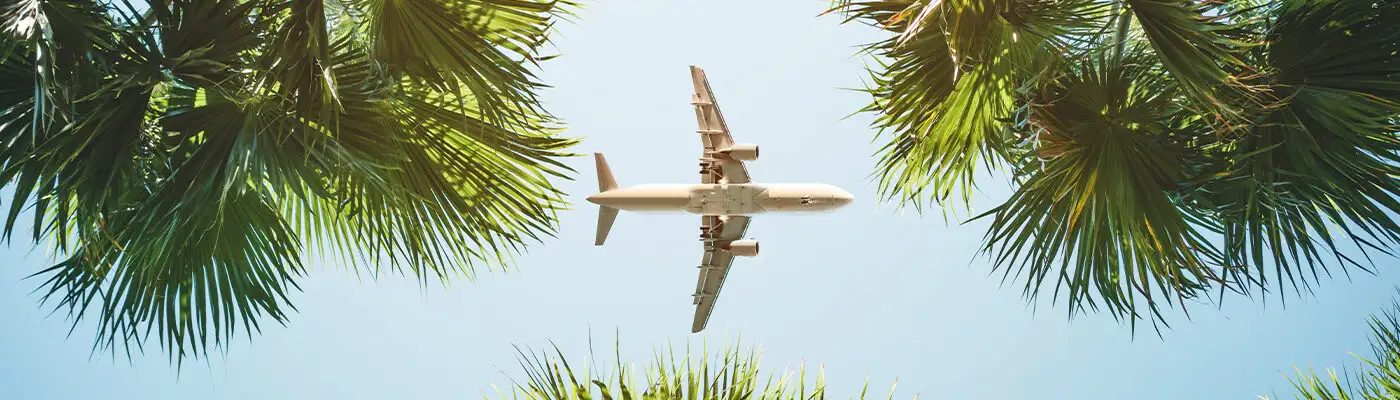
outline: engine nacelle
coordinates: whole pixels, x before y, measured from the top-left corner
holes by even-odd
[[[755,144],[736,144],[724,149],[719,152],[730,158],[743,161],[750,161],[757,160],[759,156],[759,147]]]
[[[719,247],[730,252],[736,256],[750,257],[757,256],[759,252],[759,244],[757,240],[734,240],[719,243]]]

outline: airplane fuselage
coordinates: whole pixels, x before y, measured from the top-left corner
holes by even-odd
[[[611,190],[590,196],[588,200],[596,204],[636,212],[684,212],[703,215],[748,215],[764,213],[780,213],[821,212],[835,210],[852,202],[853,195],[833,185],[808,183],[746,183],[742,184],[645,184]]]

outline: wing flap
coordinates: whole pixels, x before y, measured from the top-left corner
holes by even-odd
[[[731,146],[735,143],[724,119],[704,71],[696,66],[690,66],[694,92],[691,103],[694,106],[703,148],[702,161],[702,183],[710,184],[717,183],[722,179],[728,183],[742,184],[751,182],[744,161],[715,157],[718,152]]]
[[[696,307],[692,327],[692,333],[697,333],[705,328],[720,294],[734,258],[730,252],[716,248],[713,241],[722,240],[737,240],[743,238],[750,221],[750,217],[740,216],[728,216],[726,221],[717,216],[702,216],[702,226],[709,235],[705,243],[705,251],[700,268],[696,291],[693,296]]]

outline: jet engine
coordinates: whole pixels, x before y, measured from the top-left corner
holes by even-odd
[[[732,241],[722,242],[719,247],[730,252],[736,256],[750,257],[757,256],[759,252],[759,244],[757,240],[734,240]]]
[[[759,147],[755,144],[735,144],[722,150],[721,154],[736,160],[747,161],[752,161],[758,159],[759,155]]]

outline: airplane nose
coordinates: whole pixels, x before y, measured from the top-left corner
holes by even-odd
[[[836,208],[845,207],[855,201],[855,195],[840,189],[841,187],[832,186],[832,192],[830,192],[830,196],[832,196],[832,208]]]
[[[854,201],[854,196],[850,193],[843,190],[838,189],[836,194],[834,194],[833,198],[835,203],[839,206],[846,206]]]

